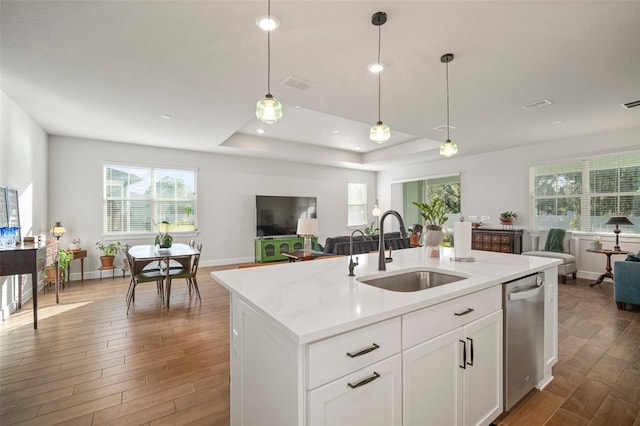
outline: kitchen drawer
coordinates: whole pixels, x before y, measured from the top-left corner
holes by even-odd
[[[498,285],[487,289],[451,300],[407,314],[403,315],[402,338],[402,347],[405,349],[426,341],[432,338],[501,309],[502,303],[502,286]]]
[[[323,384],[400,352],[401,348],[401,319],[398,317],[312,343],[308,347],[308,362],[309,380],[308,389],[312,389]]]

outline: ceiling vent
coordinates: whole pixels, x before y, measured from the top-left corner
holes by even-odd
[[[436,127],[434,127],[434,130],[445,132],[447,131],[447,127],[451,130],[455,130],[456,128],[457,127],[450,125],[444,124]]]
[[[315,86],[316,84],[308,80],[292,75],[283,81],[282,84],[296,89],[298,90],[305,91]]]
[[[527,111],[550,105],[553,103],[549,100],[545,99],[543,100],[538,101],[525,105],[521,106],[521,108]]]
[[[634,101],[622,104],[621,105],[623,108],[628,109],[634,108],[640,106],[640,100],[635,100],[637,101]]]

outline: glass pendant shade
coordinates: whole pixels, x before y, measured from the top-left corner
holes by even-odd
[[[256,117],[264,123],[269,124],[275,123],[281,120],[283,116],[282,104],[270,94],[266,94],[264,98],[260,99],[257,103],[256,108]]]
[[[447,140],[447,141],[441,144],[440,149],[440,155],[442,155],[446,157],[450,157],[454,155],[458,152],[457,144],[448,139]]]
[[[371,127],[370,132],[370,140],[376,143],[384,143],[390,139],[390,127],[379,120],[375,125]]]

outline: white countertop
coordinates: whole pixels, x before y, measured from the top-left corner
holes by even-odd
[[[393,251],[393,262],[386,264],[387,272],[377,271],[378,253],[353,256],[359,260],[359,265],[355,269],[355,277],[348,277],[348,256],[337,258],[279,264],[260,267],[211,272],[211,277],[242,300],[268,317],[294,341],[301,344],[321,339],[490,287],[560,264],[560,260],[528,256],[504,254],[472,250],[476,262],[457,262],[450,260],[452,253],[451,249],[441,249],[440,258],[428,258],[424,247]],[[362,278],[380,274],[393,274],[405,269],[418,267],[430,269],[467,277],[460,281],[416,292],[395,292],[377,288],[357,281]]]

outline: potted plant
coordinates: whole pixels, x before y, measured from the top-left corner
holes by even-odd
[[[171,226],[169,222],[165,220],[160,223],[160,225],[153,221],[155,227],[158,233],[155,238],[155,245],[157,245],[161,248],[170,248],[172,244],[173,238],[170,233]]]
[[[367,236],[372,236],[376,235],[379,231],[379,228],[375,226],[375,222],[371,222],[371,224],[364,228],[363,233]]]
[[[595,236],[593,241],[592,241],[590,245],[590,249],[595,251],[600,250],[602,250],[602,238],[598,235],[596,236]]]
[[[430,247],[435,248],[440,245],[444,237],[444,233],[442,229],[443,225],[448,219],[446,206],[443,200],[437,197],[433,197],[425,203],[413,202],[419,209],[421,215],[425,221],[426,225],[425,226],[426,231],[424,244]]]
[[[102,251],[103,254],[100,258],[101,262],[101,266],[104,268],[113,267],[114,260],[116,255],[121,251],[121,243],[118,241],[114,241],[109,243],[97,242],[96,245],[97,249]]]
[[[507,225],[512,225],[517,217],[518,217],[517,213],[510,211],[507,211],[500,213],[500,220],[502,224]]]
[[[410,244],[413,248],[414,247],[419,245],[419,240],[423,230],[423,226],[419,224],[414,224],[413,227],[408,229],[408,230],[410,234],[409,239],[410,237]]]
[[[72,252],[69,250],[60,249],[58,252],[58,260],[59,276],[59,280],[64,280],[64,273],[67,269],[74,256]],[[51,264],[45,268],[46,274],[46,280],[50,282],[55,282],[55,264]]]
[[[69,250],[78,250],[80,249],[81,239],[77,237],[72,240],[72,241],[69,245]]]

